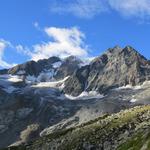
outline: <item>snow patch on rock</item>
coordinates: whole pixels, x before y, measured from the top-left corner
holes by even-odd
[[[62,64],[62,62],[60,60],[59,62],[53,63],[53,68],[55,68],[55,69],[60,67]]]
[[[150,85],[150,81],[146,81],[144,82],[143,82],[142,86],[145,87],[149,86],[147,87],[149,87]]]
[[[83,58],[81,64],[80,62],[79,67],[82,67],[90,64],[91,61],[95,59],[95,57],[86,57],[88,58]]]
[[[16,83],[18,82],[22,82],[23,81],[21,77],[16,75],[15,76],[11,76],[11,74],[8,79],[8,81]]]
[[[105,96],[103,95],[102,95],[96,91],[92,91],[88,92],[85,91],[83,92],[78,96],[76,97],[69,95],[65,94],[65,97],[71,100],[86,99],[84,100],[89,99],[98,98],[102,98]]]
[[[137,90],[142,88],[142,85],[134,86],[130,85],[126,85],[126,86],[119,87],[114,89],[115,90],[119,90],[128,89],[132,89]]]
[[[134,103],[138,100],[136,99],[131,99],[130,102],[132,103]]]
[[[144,88],[148,86],[149,88],[150,84],[150,81],[146,81],[144,82],[140,85],[132,86],[133,85],[128,85],[116,88],[113,90],[119,90],[128,89],[139,90]]]
[[[23,81],[21,77],[16,75],[10,75],[6,74],[4,75],[0,75],[0,86],[2,86],[3,90],[8,93],[10,94],[16,90],[18,90],[18,88],[16,88],[11,84],[21,82]]]
[[[15,83],[18,82],[22,82],[23,81],[21,77],[17,75],[10,75],[6,74],[4,75],[0,75],[0,81],[11,82]]]
[[[19,70],[17,73],[17,75],[24,75],[26,73],[25,70]]]

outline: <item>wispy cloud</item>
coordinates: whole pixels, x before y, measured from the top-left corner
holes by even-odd
[[[32,53],[28,47],[25,47],[19,44],[19,45],[14,46],[14,47],[18,53],[25,55],[30,57]]]
[[[88,57],[88,47],[85,43],[84,41],[85,37],[84,33],[81,32],[77,27],[65,28],[48,27],[44,29],[45,35],[46,33],[49,38],[49,40],[48,42],[44,42],[34,45],[30,47],[24,46],[19,44],[17,45],[13,45],[12,43],[2,39],[0,39],[0,68],[9,68],[15,65],[16,64],[10,64],[3,60],[5,52],[5,51],[8,48],[15,50],[17,51],[14,51],[29,58],[29,60],[34,60],[36,61],[40,59],[45,59],[53,56],[57,56],[63,58],[71,55],[79,57],[84,57],[84,58]]]
[[[51,12],[61,14],[72,14],[75,16],[82,18],[92,18],[97,15],[98,15],[103,12],[107,12],[116,11],[123,16],[128,17],[133,17],[141,19],[145,19],[150,18],[150,0],[73,0],[75,1],[69,0],[55,0],[55,2],[51,3],[51,7],[50,8]]]
[[[117,11],[123,15],[123,16],[130,17],[134,17],[142,19],[146,19],[150,17],[150,0],[110,0],[108,1],[111,8]]]
[[[36,60],[42,59],[44,58],[48,58],[52,56],[66,57],[67,56],[72,55],[82,57],[80,56],[86,57],[88,54],[87,49],[88,49],[85,43],[84,42],[85,35],[77,28],[76,27],[68,28],[64,28],[48,27],[50,28],[45,28],[45,33],[54,40],[40,44],[34,45],[33,48],[32,52],[30,52],[31,59]],[[21,50],[21,47],[20,48]]]
[[[107,7],[105,7],[105,0],[73,0],[75,1],[67,0],[56,0],[55,2],[51,3],[51,7],[50,8],[51,12],[55,13],[64,14],[69,13],[70,15],[70,13],[78,17],[83,18],[88,18],[88,19],[93,17],[99,14],[99,13],[107,11]]]
[[[5,52],[6,47],[11,47],[12,46],[11,43],[2,39],[0,39],[0,67],[3,68],[9,68],[13,66],[15,64],[10,64],[3,60],[4,54],[4,50]]]

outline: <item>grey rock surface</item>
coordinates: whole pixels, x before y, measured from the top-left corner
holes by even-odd
[[[80,68],[66,81],[64,91],[69,94],[76,96],[78,95],[85,90],[90,91],[95,90],[101,92],[106,92],[110,89],[116,87],[128,85],[128,84],[135,85],[139,84],[145,81],[150,79],[150,62],[143,56],[136,51],[136,50],[129,46],[128,46],[123,49],[119,47],[115,47],[111,49],[108,49],[104,54],[99,57],[95,58],[88,66]]]

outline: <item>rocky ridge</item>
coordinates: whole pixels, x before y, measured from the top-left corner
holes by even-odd
[[[36,78],[40,77],[42,78],[41,81],[43,82],[47,81],[44,79],[44,76],[49,76],[49,78],[47,80],[52,80],[50,79],[54,78],[57,80],[63,79],[64,78],[74,73],[76,69],[78,69],[83,62],[81,60],[74,56],[70,56],[64,59],[60,59],[59,57],[50,57],[49,59],[45,59],[37,61],[38,62],[33,61],[29,61],[25,63],[18,65],[9,69],[0,70],[0,74],[5,74],[16,75],[20,76],[24,80],[29,77],[30,78]]]

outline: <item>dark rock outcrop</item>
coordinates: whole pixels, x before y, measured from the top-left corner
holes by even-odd
[[[2,69],[1,71],[0,69],[0,74],[3,75],[3,74],[7,74],[8,70],[9,69]]]
[[[64,60],[61,65],[57,70],[55,77],[57,79],[62,79],[68,76],[73,74],[76,70],[80,68],[80,64],[82,64],[82,61],[76,57],[74,56],[70,56],[65,59]]]
[[[37,77],[40,73],[44,73],[52,72],[53,76],[56,80],[59,80],[71,75],[78,69],[80,68],[80,66],[83,62],[81,60],[74,56],[70,56],[62,60],[60,58],[56,57],[50,57],[49,59],[45,59],[37,61],[38,62],[33,61],[29,61],[25,63],[21,64],[20,64],[9,69],[6,69],[0,70],[0,74],[6,74],[17,75],[24,76],[24,78],[29,75]]]

